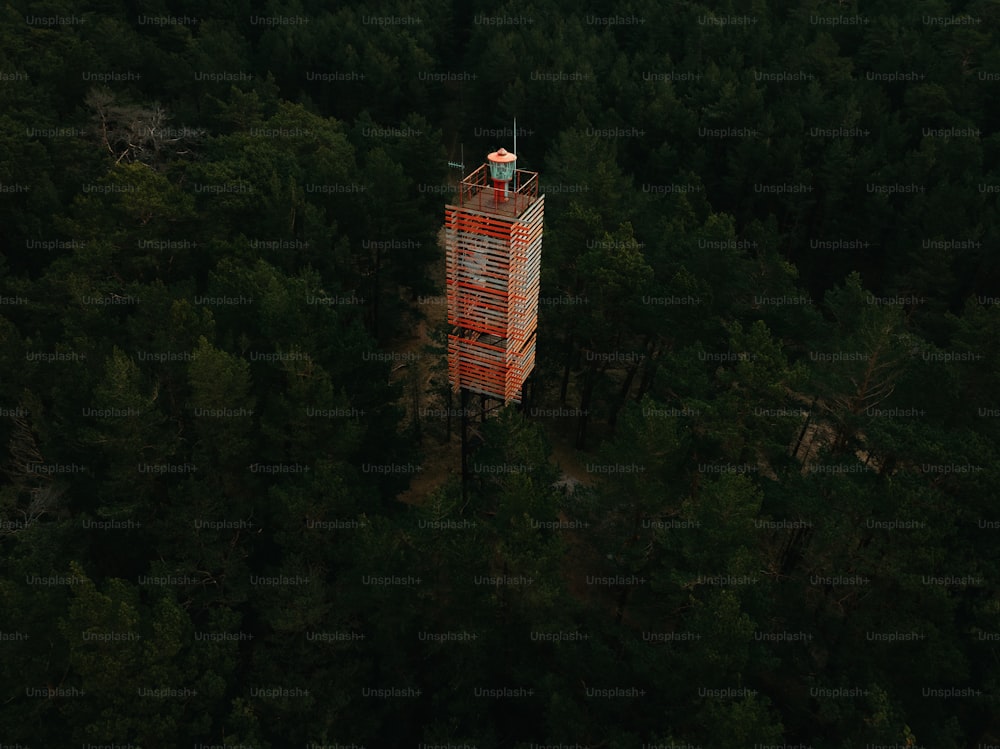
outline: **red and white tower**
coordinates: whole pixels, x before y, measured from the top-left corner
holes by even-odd
[[[487,156],[487,161],[460,183],[457,205],[447,205],[445,212],[448,323],[452,328],[449,338],[449,381],[454,391],[464,390],[508,402],[520,403],[522,386],[534,366],[543,221],[544,195],[539,195],[538,173],[516,169],[516,155],[501,149]]]

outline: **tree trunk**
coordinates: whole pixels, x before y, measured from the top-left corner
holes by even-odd
[[[805,551],[812,536],[812,529],[807,527],[803,528],[798,527],[793,529],[788,541],[783,550],[779,562],[779,566],[780,574],[785,575],[789,574],[798,564],[803,559]]]
[[[639,362],[630,366],[621,390],[618,402],[612,405],[611,411],[609,415],[608,423],[613,431],[615,427],[618,413],[625,404],[640,366]],[[649,341],[648,335],[643,346],[644,351],[648,351]]]
[[[377,342],[378,338],[379,297],[380,293],[379,280],[380,282],[380,250],[376,248],[373,276],[372,320],[372,336]]]
[[[449,383],[447,393],[446,422],[446,442],[450,442],[452,418],[453,400],[453,390]]]
[[[814,396],[808,413],[805,422],[804,422],[797,441],[793,451],[793,457],[797,459],[798,457],[799,450],[810,422],[813,410],[817,400],[817,396]]]
[[[638,391],[635,397],[637,401],[641,400],[651,386],[654,379],[657,363],[657,356],[660,349],[655,341],[643,369],[643,374]]]
[[[421,408],[421,382],[422,380],[419,362],[414,362],[411,371],[413,381],[411,384],[413,391],[412,397],[413,401],[413,422],[415,430],[416,441],[418,445],[422,445],[422,427],[420,414]]]
[[[621,592],[618,597],[616,607],[616,624],[620,625],[623,619],[625,610],[631,593],[632,587],[627,585]]]
[[[565,407],[566,404],[569,379],[571,368],[574,362],[574,343],[572,333],[566,338],[566,352],[564,368],[560,390],[560,404]]]
[[[595,361],[586,369],[585,379],[580,404],[580,415],[578,423],[578,428],[576,440],[576,449],[581,450],[585,450],[586,438],[586,432],[588,424],[589,408],[594,388],[597,378],[597,362]]]

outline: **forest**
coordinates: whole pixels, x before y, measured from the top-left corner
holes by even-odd
[[[720,0],[446,1],[195,0],[8,0],[0,19],[0,747],[220,748],[679,749],[981,749],[1000,745],[1000,476],[1000,5],[984,0]],[[516,117],[518,167],[538,172],[545,208],[535,366],[520,405],[469,401],[470,477],[461,481],[459,399],[448,384],[443,219],[459,180],[499,147],[512,148]]]

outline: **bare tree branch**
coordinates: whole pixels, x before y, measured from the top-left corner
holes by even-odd
[[[191,155],[195,151],[190,147],[200,142],[203,132],[187,128],[173,129],[168,127],[169,113],[156,101],[149,107],[117,103],[111,91],[93,88],[86,97],[85,104],[94,112],[95,132],[101,144],[112,155],[115,164],[139,162],[158,168],[171,159],[181,156]]]

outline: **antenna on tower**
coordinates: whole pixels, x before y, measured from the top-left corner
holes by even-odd
[[[464,142],[461,146],[461,162],[453,162],[449,161],[448,164],[449,168],[461,169],[462,179],[464,182],[465,175],[464,152]]]
[[[517,154],[516,135],[516,115],[513,119],[513,151],[515,155]]]

